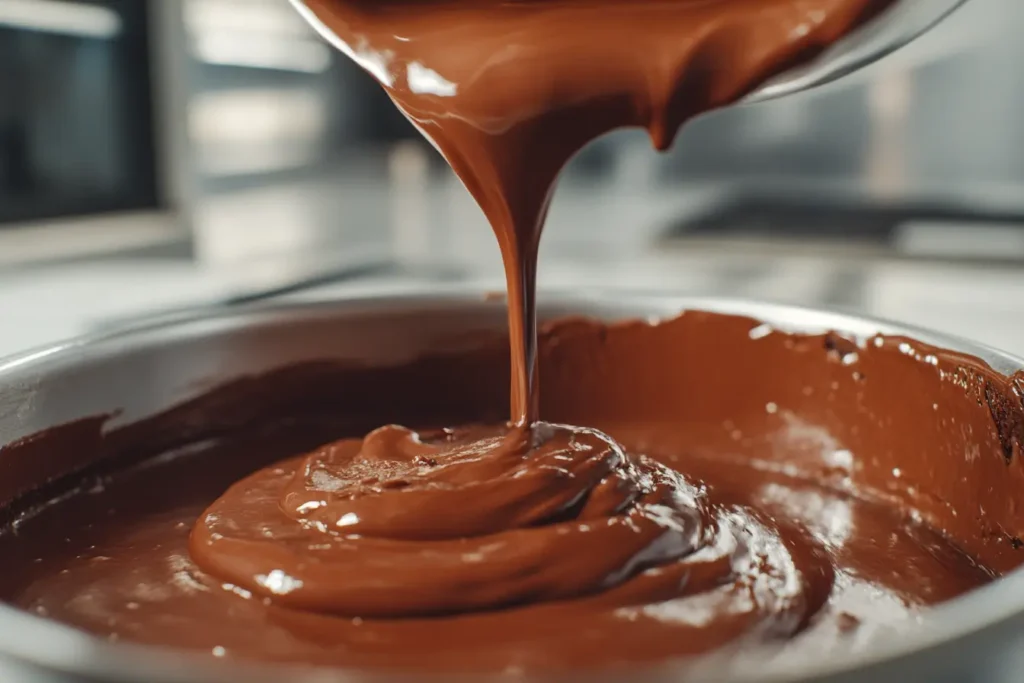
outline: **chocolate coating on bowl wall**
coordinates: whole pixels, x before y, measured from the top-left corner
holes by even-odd
[[[242,498],[220,492],[248,476],[274,490],[241,517],[239,529],[259,544],[259,524],[272,524],[292,543],[356,543],[340,534],[300,523],[298,509],[335,483],[317,470],[341,480],[353,451],[407,453],[408,467],[376,482],[402,480],[425,514],[401,518],[404,508],[370,497],[328,500],[335,517],[365,512],[367,553],[392,529],[409,561],[390,569],[407,573],[382,577],[412,592],[427,585],[414,554],[459,534],[471,549],[495,527],[518,529],[523,542],[504,546],[513,561],[522,561],[533,547],[554,557],[562,549],[544,544],[561,526],[585,524],[585,504],[543,520],[551,495],[497,519],[487,497],[466,496],[474,515],[446,518],[445,487],[431,487],[429,477],[461,444],[501,443],[508,404],[507,344],[483,342],[477,352],[434,356],[397,368],[298,366],[226,387],[155,421],[101,439],[112,458],[144,457],[149,446],[194,446],[101,479],[102,485],[42,508],[0,539],[8,570],[0,584],[4,599],[105,636],[212,652],[218,656],[424,671],[563,670],[649,662],[731,646],[778,642],[792,657],[818,658],[878,633],[913,624],[924,606],[952,598],[1017,566],[1022,556],[1014,541],[1024,524],[1015,501],[1023,481],[1018,450],[1020,402],[1015,378],[1003,378],[979,361],[900,338],[849,341],[833,335],[790,336],[743,318],[692,312],[662,324],[560,321],[541,334],[542,415],[552,422],[593,425],[621,445],[621,451],[595,432],[570,462],[575,472],[619,468],[627,481],[663,473],[676,497],[664,525],[687,542],[654,547],[661,555],[599,587],[567,579],[591,566],[552,561],[529,597],[499,595],[513,582],[479,580],[509,566],[487,555],[444,576],[490,589],[457,596],[464,602],[440,615],[424,601],[418,615],[408,614],[416,594],[391,603],[405,616],[352,616],[342,577],[325,585],[341,594],[315,596],[313,611],[296,590],[264,599],[250,584],[210,575],[192,563],[188,532],[209,506],[238,504]],[[414,443],[407,431],[385,427],[364,444],[361,435],[390,420],[419,427],[423,443]],[[650,504],[639,495],[621,509],[594,509],[590,519],[607,520]],[[538,454],[553,457],[569,436],[555,428]],[[271,570],[263,583],[283,590],[296,576]],[[597,543],[587,557],[615,565],[614,549]],[[433,425],[492,423],[449,434],[430,430]],[[366,613],[386,604],[378,595],[359,593]],[[687,582],[672,575],[685,566]],[[237,489],[261,495],[258,485]]]

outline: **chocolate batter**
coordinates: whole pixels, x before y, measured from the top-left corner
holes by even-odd
[[[543,671],[635,665],[716,649],[778,643],[784,655],[818,659],[913,625],[926,605],[950,599],[1020,564],[1023,520],[1015,500],[1024,483],[1019,450],[1022,414],[1017,377],[1003,378],[979,361],[898,338],[849,340],[833,335],[791,337],[744,318],[692,312],[661,324],[562,321],[541,332],[539,350],[545,382],[540,409],[553,424],[591,424],[592,430],[541,425],[524,432],[500,424],[508,408],[507,344],[482,341],[476,352],[433,356],[396,368],[302,365],[230,385],[146,423],[100,436],[98,422],[77,424],[10,448],[3,460],[99,449],[112,469],[73,478],[78,493],[51,490],[0,539],[5,564],[0,596],[30,610],[111,638],[174,646],[225,657],[426,671]],[[391,421],[415,426],[418,434],[400,427],[373,428]]]
[[[736,100],[769,76],[826,46],[887,4],[877,0],[438,1],[308,0],[308,6],[448,159],[491,220],[505,261],[510,317],[511,383],[497,381],[494,345],[464,356],[428,358],[403,368],[347,370],[263,378],[160,419],[158,434],[177,434],[176,449],[57,503],[26,513],[2,541],[11,566],[5,596],[29,609],[105,635],[241,657],[372,668],[511,671],[606,667],[772,642],[820,656],[849,632],[866,637],[985,582],[1017,563],[1020,408],[1018,388],[975,361],[880,339],[859,347],[846,339],[775,335],[749,320],[694,314],[659,325],[562,322],[544,337],[545,393],[538,393],[534,274],[542,225],[557,173],[578,148],[614,127],[644,125],[658,148],[666,147],[685,118]],[[121,459],[154,448],[153,432],[139,427],[113,440]],[[261,419],[238,420],[237,402],[254,390],[278,409]],[[198,427],[211,409],[230,406],[231,428],[204,434]],[[494,412],[496,385],[511,388],[511,421]],[[326,377],[346,393],[327,402],[313,400]],[[949,451],[957,420],[968,451]]]

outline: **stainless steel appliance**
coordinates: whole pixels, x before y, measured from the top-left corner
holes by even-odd
[[[66,258],[101,252],[138,250],[156,246],[178,248],[174,253],[187,254],[186,188],[188,181],[183,117],[179,112],[180,56],[180,14],[172,4],[128,0],[6,0],[0,4],[0,267],[48,258]]]

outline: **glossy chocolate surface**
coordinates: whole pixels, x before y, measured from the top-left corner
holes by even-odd
[[[911,626],[923,608],[988,582],[1021,562],[1019,380],[1000,376],[979,361],[903,339],[786,335],[741,317],[692,312],[658,325],[567,320],[541,333],[542,417],[555,424],[588,424],[604,431],[535,427],[539,445],[523,457],[522,432],[501,424],[508,407],[507,345],[482,341],[477,352],[435,356],[394,368],[300,365],[226,387],[160,418],[90,441],[76,425],[75,442],[139,464],[86,480],[81,491],[25,517],[0,541],[9,569],[0,588],[8,601],[105,636],[209,652],[217,656],[406,670],[537,671],[612,667],[759,643],[777,643],[794,656],[817,657]],[[30,445],[53,458],[71,442],[57,431]],[[242,548],[194,550],[216,534]],[[391,421],[414,426],[422,438],[395,427],[372,430]],[[156,444],[176,447],[154,460],[145,451]],[[492,425],[445,431],[436,425]],[[633,521],[636,535],[616,536]]]

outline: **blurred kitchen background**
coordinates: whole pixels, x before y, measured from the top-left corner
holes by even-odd
[[[0,0],[0,355],[166,309],[236,300],[313,285],[291,296],[320,296],[449,285],[501,288],[500,263],[493,237],[467,194],[370,79],[315,37],[284,0]],[[1024,354],[1024,40],[1024,1],[974,0],[918,43],[841,83],[790,99],[714,113],[685,128],[671,154],[656,155],[644,135],[627,131],[599,141],[579,155],[561,182],[542,250],[541,285],[547,289],[619,287],[762,298],[850,309],[952,331]]]

